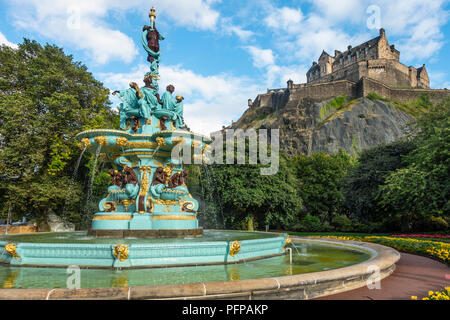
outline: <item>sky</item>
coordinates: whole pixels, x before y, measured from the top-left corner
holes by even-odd
[[[87,66],[90,72],[110,90],[125,89],[131,81],[142,84],[143,75],[149,71],[147,56],[140,43],[142,26],[149,24],[148,12],[154,4],[157,14],[156,26],[165,39],[161,42],[160,95],[169,83],[176,87],[175,93],[184,95],[184,118],[191,130],[208,135],[238,119],[247,108],[248,101],[269,88],[285,88],[287,80],[292,79],[296,83],[305,83],[307,70],[324,49],[333,56],[335,49],[345,51],[348,45],[355,46],[379,35],[379,28],[384,27],[390,43],[400,50],[400,61],[409,66],[419,67],[426,63],[432,88],[450,88],[450,47],[449,0],[262,0],[89,0],[0,0],[0,43],[15,47],[26,38],[63,47],[66,54],[70,54]],[[116,108],[121,101],[111,95],[112,107]]]

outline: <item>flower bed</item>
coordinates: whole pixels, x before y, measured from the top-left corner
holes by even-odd
[[[450,239],[450,235],[443,235],[435,234],[437,235],[425,234],[399,234],[397,235],[391,235],[391,237],[395,237],[412,238],[437,238],[446,239]]]
[[[402,252],[425,255],[439,260],[448,264],[450,263],[450,243],[427,240],[380,236],[367,236],[363,237],[351,236],[312,236],[315,237],[336,239],[347,240],[351,240],[367,242],[371,242],[391,247]]]
[[[424,297],[420,300],[450,300],[450,287],[446,287],[443,291],[435,291],[437,292],[430,291],[428,292],[428,296],[426,297]],[[418,297],[416,296],[412,296],[411,299],[414,300],[418,300]]]

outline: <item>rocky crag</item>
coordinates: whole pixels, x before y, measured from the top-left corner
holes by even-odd
[[[322,151],[329,153],[336,153],[340,148],[352,153],[384,143],[392,142],[406,135],[410,130],[410,124],[415,121],[416,109],[379,97],[348,99],[343,96],[319,102],[308,98],[298,99],[281,91],[277,93],[273,93],[268,101],[255,101],[252,107],[247,110],[237,122],[233,123],[232,128],[251,129],[280,129],[280,148],[290,156],[300,154],[309,154]]]

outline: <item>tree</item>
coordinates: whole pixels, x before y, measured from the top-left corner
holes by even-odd
[[[401,218],[408,231],[412,230],[414,220],[422,218],[449,217],[450,205],[449,200],[450,190],[450,99],[448,98],[436,106],[430,108],[428,112],[423,114],[417,123],[418,133],[415,139],[417,146],[405,159],[408,166],[391,173],[386,180],[386,184],[380,187],[379,198],[385,212]]]
[[[341,188],[343,178],[345,177],[352,163],[351,157],[345,151],[341,150],[333,155],[329,155],[324,152],[311,154],[311,156],[301,155],[293,158],[297,178],[299,182],[298,188],[307,214],[320,217],[324,221],[330,222],[332,218],[335,214],[340,213],[345,209],[344,205],[344,199]]]
[[[210,204],[205,208],[209,211],[203,213],[210,217],[204,222],[214,225],[214,219],[224,220],[224,227],[247,228],[262,229],[268,224],[276,228],[287,228],[291,225],[301,208],[302,202],[296,190],[297,183],[289,160],[281,154],[278,174],[272,175],[260,175],[261,165],[216,165],[204,166],[201,176],[201,182],[205,195],[205,201]],[[217,225],[222,226],[221,220]],[[214,206],[216,210],[212,212]]]
[[[72,182],[71,178],[74,166],[80,154],[80,149],[76,146],[75,135],[84,130],[102,127],[117,128],[118,118],[109,107],[109,90],[103,87],[102,83],[94,79],[86,67],[79,62],[74,62],[72,56],[64,54],[62,49],[48,44],[43,47],[39,43],[25,39],[18,49],[12,49],[6,46],[0,46],[0,172],[3,203],[12,203],[14,210],[19,217],[29,213],[45,222],[47,214],[51,211],[61,214],[65,204],[70,207],[78,203],[73,212],[79,212],[81,208],[81,194],[82,184],[77,181]],[[0,211],[4,214],[5,210],[4,206]]]
[[[355,219],[365,222],[382,220],[383,216],[382,209],[378,203],[377,199],[379,191],[379,187],[384,184],[388,176],[396,170],[408,166],[404,159],[415,147],[415,143],[409,139],[404,139],[388,144],[384,144],[362,151],[356,166],[350,170],[344,181],[343,191],[345,199],[345,204]]]

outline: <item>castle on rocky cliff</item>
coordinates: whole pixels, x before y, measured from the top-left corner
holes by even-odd
[[[365,77],[380,81],[387,85],[395,87],[429,88],[429,78],[424,64],[420,69],[405,65],[399,62],[400,54],[393,44],[390,46],[384,29],[380,29],[379,36],[355,47],[349,46],[346,52],[341,52],[335,49],[334,56],[330,56],[327,52],[323,51],[317,62],[313,62],[313,64],[307,73],[307,84],[328,82],[338,80],[348,80],[356,82]]]
[[[254,101],[249,98],[248,105],[250,109],[262,107],[274,110],[282,108],[288,104],[298,104],[301,100],[306,98],[318,102],[324,101],[344,94],[348,98],[356,98],[365,97],[373,93],[388,99],[406,102],[416,99],[420,95],[427,94],[432,102],[437,102],[450,95],[450,91],[446,89],[431,89],[429,77],[425,65],[418,68],[400,63],[400,53],[394,46],[389,44],[384,29],[380,29],[379,36],[355,47],[348,46],[347,51],[343,52],[335,50],[334,57],[323,51],[317,62],[313,63],[306,75],[307,83],[296,84],[291,80],[287,80],[287,88],[267,89],[266,93],[259,94]]]

